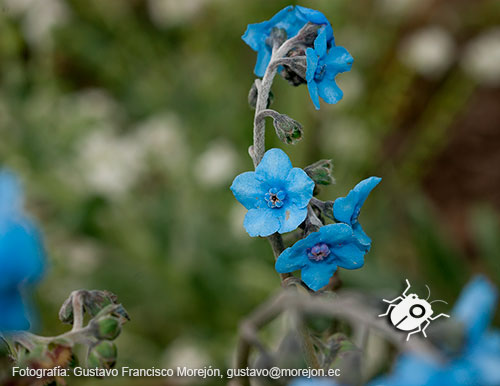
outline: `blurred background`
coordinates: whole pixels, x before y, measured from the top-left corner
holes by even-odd
[[[59,334],[67,328],[56,319],[59,307],[74,288],[107,289],[116,293],[133,318],[118,340],[119,366],[143,367],[200,366],[231,366],[238,322],[280,286],[267,241],[249,237],[242,226],[245,211],[228,190],[235,175],[254,168],[246,151],[251,143],[253,112],[247,105],[247,93],[252,83],[256,55],[240,38],[247,24],[266,20],[292,1],[168,0],[0,0],[0,163],[18,172],[25,185],[29,210],[43,229],[49,262],[48,272],[33,301],[38,311],[35,331],[45,335]],[[323,157],[333,159],[337,184],[323,189],[319,198],[331,200],[344,195],[360,180],[372,175],[384,177],[363,208],[361,222],[374,242],[363,269],[339,272],[345,287],[374,291],[399,288],[406,277],[419,288],[428,283],[435,297],[453,303],[462,287],[474,273],[483,273],[500,285],[500,2],[493,0],[317,0],[298,3],[322,11],[333,25],[337,45],[345,46],[355,59],[351,72],[339,75],[338,82],[345,95],[340,104],[315,111],[305,86],[292,89],[282,78],[275,78],[273,108],[303,123],[306,138],[295,147],[281,144],[270,128],[266,146],[279,146],[289,154],[294,166],[304,167]],[[132,384],[134,380],[106,379],[100,384]],[[77,385],[93,385],[97,380],[79,379]]]

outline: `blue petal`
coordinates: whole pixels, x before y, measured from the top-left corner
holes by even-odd
[[[286,191],[289,198],[293,204],[300,208],[306,207],[312,197],[315,184],[313,180],[309,177],[305,171],[299,168],[293,168],[288,175],[286,181]]]
[[[22,190],[19,182],[17,178],[13,173],[5,169],[0,171],[0,222],[5,216],[20,212],[22,208],[23,198]]]
[[[286,233],[295,230],[305,219],[307,215],[307,207],[302,208],[298,208],[298,207],[292,204],[280,209],[280,221],[281,225],[279,229],[279,233]]]
[[[337,46],[331,48],[328,52],[325,59],[325,63],[327,66],[327,70],[330,75],[329,78],[332,79],[339,73],[350,71],[353,62],[353,58],[351,55],[344,47]]]
[[[318,110],[320,109],[319,98],[318,87],[317,83],[313,80],[313,81],[307,83],[309,93],[312,101],[316,109]]]
[[[273,209],[267,208],[261,208],[257,209],[250,209],[247,213],[244,220],[244,226],[248,234],[252,237],[260,236],[265,237],[277,232],[280,227],[280,220],[276,217],[276,213]]]
[[[356,209],[361,207],[372,190],[382,179],[378,177],[369,177],[356,185],[349,193],[346,197],[337,198],[334,203],[333,208],[333,212],[334,218],[338,221],[353,225],[353,216],[355,213]]]
[[[230,188],[237,200],[247,209],[266,207],[267,205],[264,198],[265,196],[266,190],[263,183],[256,178],[256,172],[246,172],[237,176],[234,180]]]
[[[373,176],[362,181],[355,186],[353,190],[359,193],[359,204],[361,205],[363,204],[370,193],[380,182],[382,178]]]
[[[271,49],[267,46],[260,49],[257,54],[257,59],[256,64],[254,70],[255,75],[259,77],[263,77],[271,58],[272,54]]]
[[[468,360],[474,367],[476,371],[476,380],[481,379],[481,385],[500,385],[500,368],[498,365],[500,362],[500,333],[497,331],[484,334],[474,345],[471,352],[466,357]]]
[[[352,228],[348,225],[339,223],[337,224],[332,224],[321,227],[319,230],[321,241],[333,246],[336,244],[339,244],[347,242],[352,242],[354,238]]]
[[[340,247],[334,248],[332,250],[336,257],[335,261],[338,266],[347,269],[356,269],[361,268],[364,264],[364,252],[359,249],[354,243],[350,243],[352,244],[347,244]]]
[[[277,259],[275,264],[275,268],[278,273],[289,273],[300,269],[304,267],[309,261],[304,248],[296,247],[297,242],[295,245],[284,250]]]
[[[358,203],[358,193],[352,190],[346,197],[342,197],[338,198],[334,201],[333,208],[333,214],[335,219],[340,222],[348,224],[351,224],[351,220],[357,207]]]
[[[325,30],[325,35],[328,43],[334,44],[333,30],[328,20],[323,13],[319,12],[319,11],[300,6],[297,5],[296,8],[298,12],[305,20],[315,24],[322,25]]]
[[[255,170],[256,176],[259,180],[264,181],[272,185],[273,183],[285,181],[292,168],[291,162],[288,156],[280,149],[274,148],[269,150],[264,154],[263,158]]]
[[[307,62],[306,75],[306,80],[308,83],[314,81],[314,77],[317,69],[319,59],[314,49],[310,48],[306,48],[306,58]]]
[[[336,264],[329,264],[322,262],[320,263],[311,263],[302,268],[301,273],[301,278],[304,283],[312,290],[317,291],[322,288],[328,285],[330,279],[333,275],[337,268]]]
[[[330,104],[334,104],[341,100],[343,96],[343,92],[336,84],[335,80],[328,79],[326,77],[321,80],[318,84],[318,88],[319,96],[326,102]]]
[[[323,26],[319,31],[317,36],[314,42],[314,50],[316,55],[321,58],[322,57],[326,54],[327,50],[327,43],[326,30]]]
[[[24,305],[21,296],[16,288],[6,292],[0,293],[0,331],[27,330],[30,326],[28,319],[27,321]]]
[[[493,317],[495,311],[498,295],[496,288],[483,276],[476,276],[463,290],[457,302],[456,302],[452,313],[454,318],[461,321],[465,326],[467,334],[467,341],[471,344],[479,340],[489,325]]]
[[[0,232],[0,272],[3,276],[0,282],[0,293],[13,286],[17,286],[22,282],[34,283],[42,277],[44,262],[44,254],[40,239],[35,227],[26,219],[15,219],[3,223]]]
[[[370,237],[366,234],[359,223],[360,222],[356,222],[352,227],[353,227],[354,235],[357,240],[361,246],[363,250],[368,251],[370,251],[369,250],[371,246],[371,241]]]

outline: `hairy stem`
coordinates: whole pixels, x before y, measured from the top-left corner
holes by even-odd
[[[253,145],[250,153],[255,167],[260,163],[265,152],[265,119],[266,113],[262,114],[267,108],[270,90],[277,71],[279,61],[284,57],[297,41],[298,37],[294,37],[284,42],[280,47],[274,47],[271,59],[263,78],[258,87],[258,94],[254,117],[253,140]],[[270,243],[276,260],[284,249],[283,241],[280,234],[276,233],[267,238]],[[289,273],[280,275],[282,282],[293,275]]]

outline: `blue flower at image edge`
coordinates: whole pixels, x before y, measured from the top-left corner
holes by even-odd
[[[309,92],[316,109],[320,109],[319,96],[327,103],[334,104],[343,98],[343,93],[336,83],[334,78],[340,73],[345,72],[350,70],[353,62],[353,58],[345,48],[338,46],[333,46],[328,50],[328,31],[322,27],[319,31],[318,35],[314,43],[314,49],[310,47],[306,49],[307,68],[306,71],[306,79]]]
[[[234,179],[231,189],[236,198],[248,211],[244,220],[244,227],[250,236],[268,236],[276,232],[282,233],[289,232],[297,228],[304,220],[307,214],[307,206],[312,196],[314,188],[314,181],[300,168],[293,168],[290,159],[281,149],[270,149],[265,154],[260,164],[256,167],[255,172],[246,172],[239,175]]]
[[[338,267],[349,269],[354,269],[361,268],[364,264],[364,256],[365,252],[359,248],[359,244],[354,236],[352,228],[346,224],[332,224],[321,227],[317,232],[310,233],[305,239],[300,240],[290,247],[283,251],[276,261],[275,268],[279,273],[289,273],[297,270],[301,270],[301,279],[308,287],[315,291],[319,290],[328,284],[330,279]]]
[[[254,71],[256,75],[262,77],[270,61],[272,53],[272,49],[266,41],[270,35],[273,28],[280,28],[286,31],[288,39],[296,35],[300,30],[304,26],[309,22],[324,26],[326,39],[329,45],[334,41],[332,28],[328,20],[321,12],[300,6],[287,6],[272,17],[270,20],[259,23],[249,24],[242,38],[253,50],[257,52],[257,61]]]
[[[333,208],[333,214],[336,221],[350,225],[353,229],[356,238],[365,250],[369,250],[371,245],[371,239],[366,235],[358,221],[361,208],[369,194],[380,182],[382,178],[376,177],[370,177],[357,184],[349,193],[346,197],[337,198],[334,203]]]
[[[471,385],[486,386],[500,386],[500,330],[488,331],[488,327],[494,315],[498,294],[496,289],[483,276],[477,276],[465,287],[453,309],[452,317],[462,323],[465,330],[466,341],[460,354],[447,363],[441,364],[421,356],[409,354],[402,355],[396,363],[393,373],[387,376],[377,379],[370,383],[370,386],[419,386],[423,385],[434,386],[467,386]]]
[[[26,312],[21,295],[22,288],[26,285],[35,283],[41,278],[44,266],[44,254],[39,235],[35,227],[22,211],[23,198],[19,183],[15,176],[9,171],[1,170],[0,175],[0,331],[19,330],[29,329],[29,323],[26,317]]]
[[[319,378],[311,377],[313,378],[298,378],[289,383],[289,386],[337,386],[338,384],[334,381],[328,378],[323,377]]]

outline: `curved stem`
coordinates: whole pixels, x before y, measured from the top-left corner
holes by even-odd
[[[277,72],[278,64],[278,60],[282,59],[296,42],[298,38],[294,37],[284,42],[279,48],[274,47],[270,62],[266,70],[263,78],[258,88],[258,94],[254,117],[253,138],[253,145],[251,155],[255,168],[260,162],[265,152],[265,119],[263,119],[261,114],[267,107],[269,95],[274,78]],[[283,251],[284,247],[281,235],[276,233],[266,238],[270,243],[276,260]],[[280,275],[282,282],[293,275],[289,273]]]

